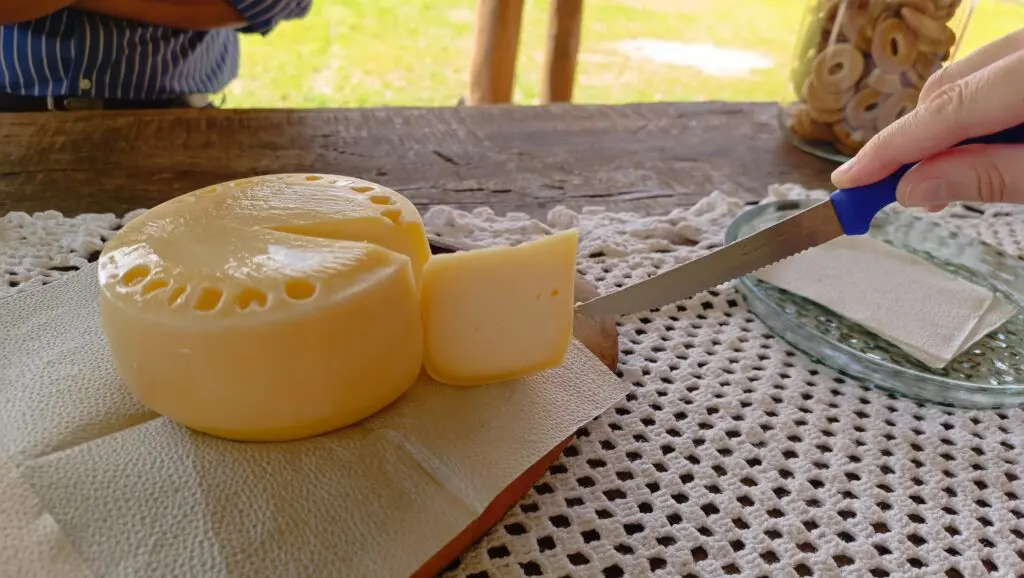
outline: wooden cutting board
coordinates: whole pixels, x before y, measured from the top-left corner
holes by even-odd
[[[431,558],[414,574],[413,578],[425,578],[435,576],[446,568],[501,520],[509,510],[527,494],[532,486],[538,481],[566,447],[573,441],[571,437],[554,448],[523,473],[492,501],[479,517]],[[612,371],[617,369],[619,352],[617,327],[614,318],[577,316],[574,329],[574,336]],[[471,249],[468,245],[446,239],[430,236],[432,254],[448,253]],[[588,300],[599,295],[596,287],[578,274],[575,283],[575,302]]]

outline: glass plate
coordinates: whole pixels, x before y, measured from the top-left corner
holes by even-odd
[[[890,343],[858,325],[813,302],[749,276],[738,279],[737,286],[749,309],[776,335],[820,363],[881,390],[923,402],[951,407],[980,408],[1000,408],[1024,405],[1024,262],[972,237],[957,233],[936,222],[897,208],[888,208],[876,217],[869,235],[902,250],[918,255],[957,276],[992,290],[1018,309],[1018,313],[1006,323],[981,339],[942,369],[928,367]],[[741,238],[820,201],[812,200],[770,202],[752,207],[740,214],[726,230],[726,243]]]

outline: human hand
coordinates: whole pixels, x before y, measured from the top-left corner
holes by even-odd
[[[963,140],[1000,131],[1024,123],[1024,28],[981,48],[937,72],[925,83],[916,108],[881,131],[866,144],[857,155],[832,174],[833,185],[841,189],[869,184],[884,178],[904,164],[921,161],[902,178],[897,189],[897,200],[905,206],[940,210],[952,201],[1024,203],[1024,145],[970,145],[949,149]]]
[[[26,22],[49,15],[72,4],[75,0],[1,0],[0,5],[0,26],[5,25]]]
[[[230,0],[74,0],[74,7],[82,10],[146,24],[189,30],[209,30],[217,28],[240,28],[247,24]]]

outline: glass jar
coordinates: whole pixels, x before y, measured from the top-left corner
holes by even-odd
[[[791,69],[791,86],[796,98],[781,104],[780,121],[784,133],[795,146],[816,155],[842,162],[854,155],[873,135],[916,107],[919,92],[928,78],[954,57],[977,0],[808,0],[808,10],[804,15]]]

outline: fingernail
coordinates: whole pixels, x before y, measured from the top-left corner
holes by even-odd
[[[947,204],[950,200],[948,194],[948,188],[944,180],[934,179],[911,183],[907,188],[905,194],[903,195],[904,205],[911,207],[921,207]]]
[[[843,181],[846,176],[849,175],[854,164],[855,158],[851,158],[836,169],[833,172],[830,177],[834,185],[842,189],[844,185]]]

